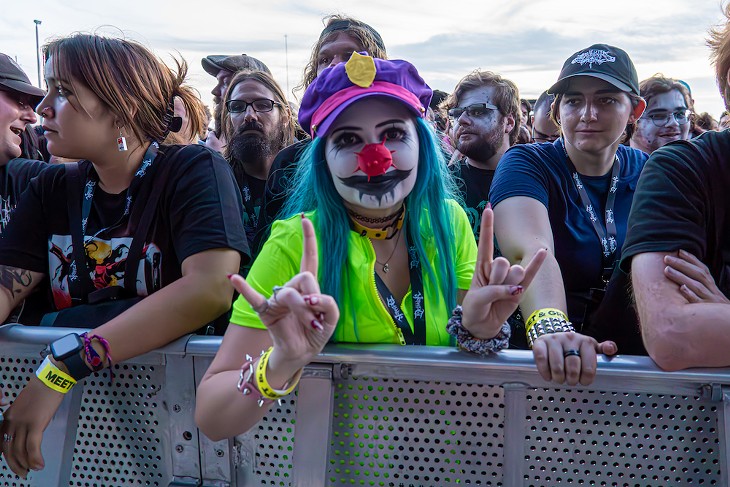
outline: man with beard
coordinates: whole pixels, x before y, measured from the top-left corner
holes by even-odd
[[[216,84],[211,93],[214,99],[215,127],[206,139],[206,146],[214,150],[221,152],[226,143],[222,136],[222,124],[220,116],[221,108],[220,104],[224,97],[231,81],[236,72],[242,70],[246,70],[263,71],[271,75],[269,68],[261,61],[251,56],[244,54],[239,55],[210,55],[200,61],[202,66],[207,73],[216,78]]]
[[[261,71],[250,71],[246,70],[237,72],[230,82],[230,88],[226,93],[221,115],[224,136],[229,142],[225,147],[223,153],[231,166],[240,189],[245,211],[244,224],[248,239],[249,247],[253,250],[253,240],[258,222],[261,200],[273,160],[279,151],[293,142],[295,126],[289,105],[281,88],[269,73]]]
[[[451,122],[454,146],[464,157],[461,161],[457,162],[453,169],[475,237],[478,241],[482,212],[487,204],[490,187],[499,160],[509,147],[515,144],[519,134],[521,115],[520,97],[517,86],[512,82],[493,72],[476,70],[462,79],[441,106],[447,112]]]
[[[646,100],[647,106],[646,110],[638,121],[630,140],[630,146],[649,154],[670,142],[678,140],[689,140],[690,120],[692,101],[686,86],[676,80],[658,74],[640,82],[640,95]]]

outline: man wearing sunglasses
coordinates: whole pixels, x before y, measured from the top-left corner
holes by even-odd
[[[630,146],[650,154],[657,149],[671,142],[678,140],[688,140],[690,128],[691,100],[688,90],[684,85],[676,80],[659,75],[656,75],[640,82],[640,95],[646,100],[647,106],[646,110],[642,116],[637,122],[630,140]]]
[[[464,77],[441,105],[442,109],[448,114],[454,146],[458,152],[464,156],[453,168],[465,206],[475,236],[478,241],[482,212],[488,201],[488,196],[495,170],[500,159],[507,149],[516,142],[519,133],[521,112],[519,91],[514,83],[493,72],[477,70]]]
[[[221,116],[224,138],[230,142],[224,147],[223,154],[231,166],[240,189],[245,210],[244,225],[248,239],[249,247],[253,249],[253,240],[258,222],[261,200],[273,161],[279,151],[294,142],[295,126],[291,111],[282,89],[269,73],[261,71],[238,71],[230,81],[230,87],[225,96]]]

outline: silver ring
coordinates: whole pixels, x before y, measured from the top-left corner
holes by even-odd
[[[580,353],[579,350],[573,349],[568,350],[564,351],[564,358],[566,358],[570,356],[575,356],[580,357]]]
[[[262,303],[263,304],[257,308],[259,309],[252,307],[252,308],[258,315],[262,315],[268,311],[270,306],[268,300],[266,300]]]
[[[8,443],[12,441],[14,438],[14,436],[7,433],[4,433],[3,436],[3,441]]]
[[[277,293],[283,289],[284,289],[284,286],[274,286],[272,290],[272,298],[275,303],[277,302]]]

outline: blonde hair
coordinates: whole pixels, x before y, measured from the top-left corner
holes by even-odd
[[[313,47],[309,62],[305,67],[302,82],[295,87],[294,91],[304,91],[313,82],[317,75],[319,53],[323,44],[340,34],[343,33],[355,40],[359,45],[361,50],[366,51],[372,57],[382,59],[388,59],[385,47],[379,34],[372,27],[365,23],[344,15],[336,14],[327,16],[323,20],[325,26],[319,38]],[[349,24],[346,29],[328,30],[329,27],[338,22],[346,22]]]
[[[727,79],[730,68],[730,3],[725,5],[723,13],[727,20],[724,24],[710,29],[707,44],[711,50],[710,60],[715,67],[715,72],[716,80],[724,101],[726,108],[730,108],[730,86]]]

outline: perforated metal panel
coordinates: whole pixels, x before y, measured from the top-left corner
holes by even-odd
[[[166,435],[166,413],[158,393],[164,383],[164,366],[124,364],[115,368],[115,383],[111,387],[108,371],[87,378],[81,406],[71,481],[71,486],[167,486],[170,477],[165,460],[165,452],[169,452]]]
[[[296,399],[296,392],[282,399],[282,406],[274,405],[266,416],[258,425],[254,435],[256,447],[254,473],[256,482],[251,485],[272,486],[286,486],[290,485],[293,467],[292,463],[293,459],[292,455],[294,446]],[[312,447],[321,447],[316,445]]]
[[[333,425],[333,441],[330,449],[328,479],[331,485],[397,486],[446,485],[460,484],[501,486],[503,439],[502,435],[503,407],[502,388],[489,386],[388,379],[353,378],[336,384]]]
[[[647,394],[609,393],[565,390],[539,390],[529,394],[527,445],[526,485],[541,487],[551,485],[627,486],[648,487],[653,486],[720,485],[720,472],[716,405],[696,397],[681,397]]]
[[[41,362],[41,358],[12,357],[4,356],[0,356],[0,372],[1,384],[10,402],[14,401],[17,396],[22,390],[30,377]],[[8,467],[3,457],[0,463],[0,485],[11,487],[23,487],[30,484],[16,476]]]

